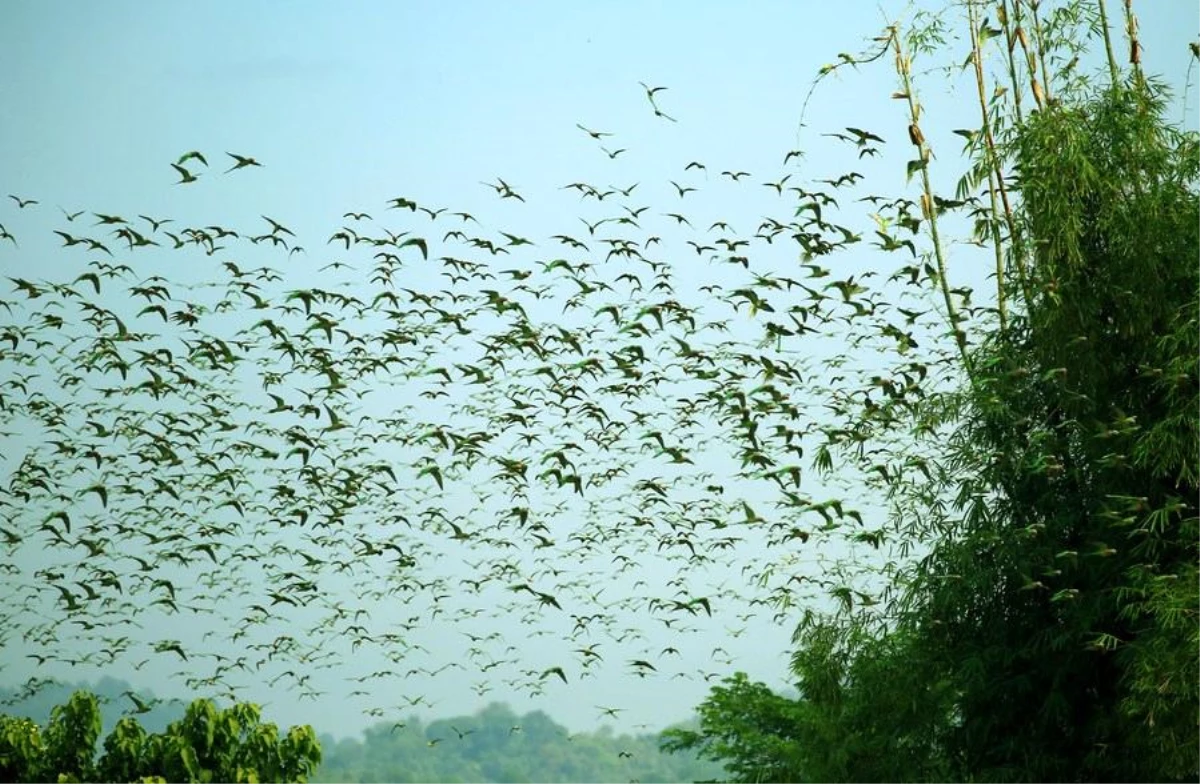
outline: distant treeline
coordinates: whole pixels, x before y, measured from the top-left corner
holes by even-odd
[[[672,754],[660,750],[660,733],[621,734],[606,725],[596,732],[571,734],[541,710],[519,715],[506,705],[495,703],[473,714],[425,722],[414,716],[399,722],[381,722],[365,730],[359,739],[337,739],[319,728],[323,760],[313,780],[319,782],[675,782],[719,780],[726,774],[721,766],[686,753]],[[0,713],[29,718],[44,726],[53,707],[64,703],[77,689],[86,689],[100,697],[103,725],[107,733],[123,715],[134,715],[148,732],[159,732],[181,717],[186,706],[182,700],[161,700],[122,680],[104,678],[95,683],[57,684],[45,686],[34,695],[23,699],[15,689],[0,689]]]
[[[464,782],[665,782],[709,781],[722,778],[725,770],[717,764],[698,760],[690,754],[670,754],[659,750],[659,733],[619,734],[607,726],[597,732],[572,734],[541,711],[518,715],[504,704],[494,703],[472,715],[441,719],[425,724],[415,717],[399,724],[383,722],[365,730],[362,741],[321,736],[324,759],[315,781]]]

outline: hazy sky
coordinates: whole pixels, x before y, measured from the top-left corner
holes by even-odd
[[[336,258],[326,239],[351,209],[381,214],[394,196],[473,213],[487,226],[535,238],[582,233],[583,204],[565,185],[579,181],[623,187],[639,182],[641,202],[662,213],[680,202],[669,180],[683,181],[688,162],[706,162],[707,174],[691,172],[687,181],[711,188],[686,202],[688,216],[709,223],[734,213],[749,223],[765,212],[770,190],[759,186],[723,197],[721,170],[750,171],[756,181],[777,176],[785,152],[800,149],[811,172],[798,168],[795,180],[826,176],[835,158],[878,179],[877,192],[905,193],[903,158],[859,161],[822,135],[851,125],[872,130],[901,146],[908,120],[890,95],[897,87],[888,59],[829,77],[815,90],[801,129],[801,107],[818,70],[844,52],[860,52],[907,4],[856,2],[602,2],[344,2],[72,3],[6,2],[0,34],[0,191],[40,200],[40,213],[0,203],[0,223],[31,235],[61,226],[62,212],[85,209],[118,214],[203,215],[208,221],[244,227],[264,213],[295,228],[312,262]],[[426,687],[438,716],[505,699],[518,709],[537,706],[577,730],[598,724],[597,704],[624,706],[623,721],[655,727],[686,717],[710,687],[699,677],[643,682],[616,666],[533,701],[500,688],[480,697],[463,688]],[[1181,87],[1188,70],[1187,42],[1198,32],[1197,6],[1183,0],[1138,3],[1146,69]],[[964,75],[920,73],[928,127],[941,159],[952,160],[962,142],[950,130],[975,127],[973,98]],[[759,617],[741,637],[724,642],[736,668],[774,684],[785,679],[790,628]],[[344,735],[368,723],[360,708],[336,697],[306,702],[264,686],[247,697],[276,706],[267,716],[282,723],[311,722],[321,731]],[[50,244],[44,259],[0,245],[0,275],[59,278],[74,269]],[[189,150],[203,150],[211,164],[194,185],[178,186],[170,164]],[[528,200],[518,208],[480,184],[502,178]],[[0,678],[20,682],[35,670],[4,652]],[[430,633],[438,655],[451,658],[462,635],[453,631]],[[255,157],[264,167],[221,177],[232,161],[225,152]],[[639,82],[669,88],[656,94],[658,106],[678,122],[656,117]],[[181,282],[203,278],[197,270],[171,269],[158,273]],[[166,693],[186,692],[179,684],[160,680],[143,684]],[[106,673],[142,684],[145,674],[113,670]],[[598,144],[576,125],[611,133]],[[987,262],[958,279],[982,281]],[[1188,115],[1197,113],[1193,86]]]

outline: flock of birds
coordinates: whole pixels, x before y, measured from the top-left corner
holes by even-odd
[[[54,280],[38,276],[20,229],[44,204],[16,194],[2,216],[0,262],[11,288],[0,300],[0,434],[6,479],[0,498],[0,650],[28,664],[27,693],[44,684],[51,667],[135,671],[153,662],[193,689],[231,694],[258,682],[322,700],[321,669],[345,676],[340,696],[360,700],[378,717],[428,703],[420,687],[444,676],[467,682],[477,694],[558,689],[612,666],[643,678],[721,678],[737,666],[723,646],[693,651],[688,634],[716,628],[728,647],[757,615],[792,624],[813,607],[870,608],[892,567],[881,502],[844,495],[929,473],[921,457],[888,440],[916,401],[952,368],[943,321],[928,305],[931,268],[914,247],[923,217],[916,202],[853,194],[861,174],[846,172],[806,190],[795,171],[764,179],[730,167],[710,182],[704,162],[682,162],[661,207],[641,186],[575,182],[585,225],[545,237],[489,229],[486,218],[399,196],[373,210],[347,212],[327,237],[261,214],[229,226],[162,216],[67,211],[55,233],[72,271]],[[684,211],[713,186],[769,194],[779,212],[751,227]],[[201,188],[207,156],[192,150],[171,164],[187,188]],[[879,242],[834,221],[835,214],[867,202]],[[543,198],[498,178],[486,186],[524,211]],[[886,144],[877,134],[850,128],[842,136],[859,159]],[[458,629],[454,651],[427,647],[433,629]],[[263,164],[230,152],[230,175],[247,176]],[[663,88],[643,85],[656,117],[674,122],[657,104]],[[598,148],[610,135],[579,126]],[[864,480],[852,491],[840,464]]]

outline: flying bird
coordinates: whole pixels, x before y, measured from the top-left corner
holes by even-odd
[[[294,236],[294,233],[276,221],[264,215],[261,215],[262,219],[271,224],[272,228],[272,234],[285,233]]]
[[[234,159],[236,163],[225,171],[228,173],[246,167],[260,167],[263,165],[253,158],[226,152],[226,155]]]
[[[159,700],[146,701],[140,698],[137,694],[130,690],[126,690],[122,696],[127,696],[134,704],[136,710],[132,711],[136,714],[142,714],[150,712],[153,708],[153,704],[159,702]]]
[[[653,102],[655,94],[660,91],[668,89],[666,86],[659,86],[651,88],[643,82],[639,81],[639,83],[646,91],[647,98]]]
[[[651,87],[642,82],[638,82],[645,90],[647,99],[650,103],[656,117],[663,118],[673,122],[677,122],[674,118],[661,111],[656,102],[654,97],[657,92],[667,89],[665,86]]]
[[[516,246],[523,245],[533,245],[534,243],[528,239],[501,231],[500,233],[508,240],[510,245]]]
[[[198,151],[190,151],[180,156],[180,157],[175,163],[181,166],[190,160],[195,159],[199,161],[206,166],[209,166],[203,154]]]
[[[523,203],[525,199],[513,190],[504,180],[497,178],[497,183],[480,183],[494,189],[501,198],[515,198]]]
[[[152,231],[158,231],[159,227],[167,223],[173,222],[172,219],[156,219],[143,215],[138,215],[138,217],[150,223]],[[76,213],[77,216],[80,213]]]
[[[172,163],[171,165],[179,174],[181,178],[176,184],[187,184],[192,183],[198,180],[198,176],[193,174],[182,166],[178,164]]]
[[[845,129],[856,137],[856,143],[860,146],[864,146],[869,142],[875,142],[886,143],[883,138],[867,131],[851,127]]]
[[[540,678],[543,680],[551,675],[556,675],[562,680],[564,684],[568,683],[567,677],[561,666],[555,666],[546,669],[541,674]]]
[[[28,206],[35,205],[39,203],[37,200],[31,199],[23,199],[15,195],[10,194],[8,197],[17,203],[18,208],[24,209]]]
[[[582,124],[577,123],[577,127],[594,139],[599,140],[604,137],[609,137],[614,135],[611,133],[603,132],[592,130],[581,125]]]

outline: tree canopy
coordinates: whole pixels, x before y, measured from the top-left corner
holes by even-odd
[[[93,693],[77,690],[66,703],[55,707],[44,730],[31,719],[0,715],[0,777],[7,781],[47,781],[70,782],[105,781],[257,782],[261,781],[304,782],[321,761],[320,747],[311,727],[294,727],[281,739],[276,725],[261,723],[259,707],[246,702],[221,711],[210,700],[198,699],[188,706],[184,716],[160,733],[148,734],[135,717],[122,717],[97,749],[102,729],[100,703]]]

